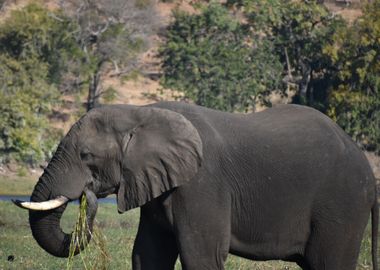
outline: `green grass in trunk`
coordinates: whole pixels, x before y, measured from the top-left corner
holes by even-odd
[[[69,259],[57,258],[50,255],[40,248],[32,236],[28,222],[28,211],[20,209],[9,202],[0,202],[0,269],[66,269],[68,260]],[[137,232],[137,228],[139,219],[139,210],[137,209],[127,212],[121,215],[117,213],[116,205],[110,204],[99,204],[95,225],[100,229],[104,238],[102,241],[107,246],[101,248],[107,251],[107,265],[99,264],[96,269],[124,269],[128,270],[132,269],[131,262],[131,256],[134,239]],[[294,264],[277,261],[273,262],[254,262],[233,256],[229,256],[226,265],[226,270],[246,270],[250,269],[267,270],[300,269]],[[356,270],[366,270],[371,269],[370,226],[368,226],[362,245],[359,263]],[[69,232],[73,231],[78,215],[78,205],[69,204],[62,218],[61,225],[65,232]],[[81,255],[76,255],[72,261],[72,269],[85,269]],[[98,248],[94,245],[96,241],[91,240],[88,249],[97,250]],[[14,256],[14,261],[8,261],[8,256]],[[178,263],[176,269],[182,269]],[[87,267],[91,266],[87,263]]]
[[[83,268],[87,270],[94,269],[107,269],[109,265],[110,259],[107,249],[105,236],[102,233],[100,228],[98,228],[95,224],[92,232],[89,231],[87,222],[86,215],[87,200],[85,195],[83,195],[80,202],[79,211],[76,223],[74,229],[70,246],[70,252],[69,257],[67,261],[67,270],[72,270],[74,261],[74,254],[77,247],[81,246],[86,248],[78,255],[82,260]],[[91,233],[91,240],[93,244],[88,246],[87,231]]]

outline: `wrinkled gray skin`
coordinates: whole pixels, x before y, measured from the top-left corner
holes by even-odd
[[[94,193],[98,198],[117,193],[117,206],[120,213],[141,206],[141,217],[133,252],[133,269],[171,269],[179,255],[184,270],[224,269],[223,265],[228,253],[255,260],[278,259],[295,262],[305,269],[354,270],[356,264],[362,236],[372,208],[373,224],[373,244],[376,248],[377,220],[375,180],[365,156],[344,132],[328,118],[315,110],[306,107],[289,105],[278,106],[258,113],[245,115],[225,113],[196,106],[173,102],[164,102],[142,107],[122,105],[100,107],[92,110],[78,121],[62,141],[55,154],[36,186],[31,197],[32,201],[44,201],[62,195],[72,200],[78,199],[86,190],[90,198],[88,213],[90,225],[96,211]],[[61,231],[59,221],[65,206],[46,212],[30,211],[30,223],[34,237],[45,250],[56,256],[67,257],[70,237]]]

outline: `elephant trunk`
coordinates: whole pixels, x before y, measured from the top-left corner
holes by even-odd
[[[60,226],[60,219],[67,205],[66,203],[58,208],[46,211],[41,211],[29,210],[29,220],[33,236],[41,247],[49,253],[58,257],[68,257],[70,254],[70,245],[72,241],[72,237],[73,233],[68,234],[63,232]],[[85,190],[87,201],[86,217],[87,221],[86,237],[87,242],[82,239],[76,239],[76,246],[74,254],[75,255],[85,248],[84,242],[88,243],[90,241],[94,218],[97,210],[97,202],[95,194],[89,190]],[[36,202],[41,202],[49,200],[50,194],[51,194],[49,185],[48,185],[45,177],[41,177],[34,190],[31,196],[31,201]],[[81,231],[78,236],[84,235]]]

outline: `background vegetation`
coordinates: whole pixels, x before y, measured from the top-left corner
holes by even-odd
[[[62,1],[63,5],[53,10],[47,8],[40,2],[32,2],[21,9],[12,11],[9,17],[0,24],[0,163],[6,163],[13,160],[33,166],[50,158],[62,134],[59,130],[52,129],[48,120],[55,108],[59,109],[61,97],[66,94],[87,94],[86,110],[96,106],[101,95],[110,96],[112,89],[102,89],[100,81],[103,74],[113,69],[119,76],[137,66],[136,59],[137,55],[149,47],[147,36],[159,26],[153,5],[149,0],[117,1]]]
[[[380,20],[380,1],[376,0],[364,5],[362,15],[350,24],[338,15],[331,13],[327,8],[316,1],[254,0],[229,0],[226,5],[216,4],[200,5],[200,13],[192,14],[178,12],[174,14],[175,20],[168,28],[165,42],[161,48],[164,75],[162,79],[163,86],[181,91],[188,98],[201,105],[229,111],[252,111],[259,102],[270,106],[271,94],[277,93],[283,96],[291,96],[291,103],[302,104],[314,107],[330,116],[365,149],[379,153],[380,147],[379,90]]]
[[[274,52],[273,45],[266,39],[255,39],[249,35],[247,28],[231,15],[226,7],[219,4],[214,3],[204,7],[201,14],[190,15],[179,11],[174,13],[175,22],[168,27],[166,36],[167,42],[163,44],[161,51],[164,75],[162,79],[163,86],[184,92],[185,96],[197,104],[225,111],[245,111],[255,107],[258,101],[268,102],[269,93],[279,87],[280,82],[281,64]]]
[[[270,106],[275,95],[284,97],[283,101],[311,106],[327,114],[334,120],[365,149],[379,153],[380,149],[380,44],[380,0],[363,5],[362,15],[351,24],[316,1],[254,0],[228,0],[225,5],[218,2],[197,1],[192,13],[176,10],[171,23],[164,30],[153,1],[147,0],[121,1],[84,0],[80,1],[65,1],[55,9],[49,9],[39,2],[32,2],[21,9],[14,11],[0,23],[0,162],[4,164],[13,161],[34,166],[50,159],[62,132],[53,128],[49,120],[62,104],[62,97],[67,94],[76,95],[86,102],[77,104],[80,113],[97,105],[103,95],[105,101],[111,102],[117,89],[111,88],[103,89],[102,81],[107,76],[121,77],[126,74],[139,72],[139,58],[151,47],[152,35],[162,33],[159,55],[161,62],[161,85],[180,94],[181,98],[208,107],[234,112],[244,112],[255,111],[258,105]]]

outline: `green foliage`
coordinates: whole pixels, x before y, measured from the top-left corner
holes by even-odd
[[[268,93],[277,89],[280,77],[281,66],[272,51],[271,45],[264,40],[254,40],[248,38],[246,30],[241,23],[230,15],[225,7],[214,3],[202,10],[201,14],[192,15],[179,11],[174,12],[175,21],[168,28],[167,41],[161,49],[160,53],[163,59],[163,66],[164,76],[161,83],[164,87],[178,90],[183,92],[186,98],[190,98],[200,105],[227,111],[247,111],[255,107],[256,102],[260,101],[267,102]]]
[[[315,107],[323,111],[326,111],[327,95],[327,89],[326,85],[330,82],[331,77],[334,72],[330,57],[324,53],[324,47],[332,43],[332,38],[335,32],[346,24],[339,16],[334,16],[328,11],[324,5],[320,5],[315,1],[304,1],[298,0],[294,1],[276,0],[267,1],[265,0],[256,0],[252,1],[244,0],[239,2],[244,6],[250,25],[255,32],[263,32],[268,38],[272,40],[276,49],[276,53],[279,57],[284,67],[284,73],[288,76],[287,80],[295,85],[292,90],[296,92],[295,98],[293,102],[304,104]]]
[[[338,71],[336,75],[336,80],[330,95],[330,106],[328,114],[356,140],[361,143],[363,147],[369,150],[380,152],[380,1],[377,0],[364,7],[362,16],[356,20],[354,24],[343,31],[338,32],[334,36],[334,42],[331,46],[327,46],[325,50],[334,62]]]
[[[69,55],[73,58],[75,45],[68,35],[70,28],[68,22],[55,16],[60,14],[53,14],[36,4],[31,4],[22,9],[14,11],[6,21],[0,25],[0,149],[1,163],[14,159],[18,161],[34,164],[50,157],[60,134],[60,132],[50,128],[48,124],[48,115],[58,100],[59,93],[54,83],[59,83],[60,76],[63,72],[63,65]]]
[[[110,64],[114,65],[116,73],[122,72],[128,65],[135,66],[137,54],[147,48],[147,34],[158,25],[151,0],[118,1],[92,0],[90,1],[64,1],[60,10],[50,11],[37,2],[33,2],[22,8],[11,12],[10,17],[1,23],[0,30],[0,162],[6,162],[12,159],[24,162],[35,163],[49,158],[60,134],[48,126],[48,116],[59,97],[60,92],[68,92],[76,94],[85,87],[89,87],[89,100],[92,101],[102,95],[106,103],[115,99],[115,89],[109,89],[102,94],[101,90],[101,75],[109,71]]]
[[[363,14],[353,25],[349,25],[339,15],[334,15],[316,1],[293,0],[227,0],[226,7],[240,12],[244,17],[239,20],[232,18],[226,9],[216,4],[211,4],[196,16],[179,12],[175,13],[175,21],[169,26],[166,44],[161,48],[164,74],[162,86],[183,92],[186,98],[190,98],[198,104],[229,111],[243,111],[251,109],[257,101],[267,102],[271,90],[280,90],[284,94],[295,92],[292,102],[309,105],[327,113],[357,141],[366,149],[380,152],[380,44],[380,0],[375,0],[364,7]]]
[[[163,86],[185,92],[186,97],[193,99],[196,103],[225,110],[246,110],[259,100],[267,104],[271,90],[281,90],[284,95],[291,90],[296,93],[294,102],[310,105],[324,111],[327,105],[327,86],[334,72],[330,57],[324,53],[324,47],[332,43],[332,35],[345,24],[339,16],[334,16],[323,6],[314,1],[256,0],[229,0],[225,6],[239,8],[246,18],[242,20],[233,19],[226,9],[216,4],[211,4],[199,15],[175,14],[176,21],[169,27],[168,40],[162,51],[164,73]],[[208,71],[214,71],[218,66],[222,72],[215,74]],[[281,85],[280,80],[288,83]]]
[[[254,32],[261,32],[272,41],[279,57],[284,67],[284,74],[288,74],[286,80],[296,85],[291,89],[297,92],[292,102],[310,105],[330,115],[339,125],[366,149],[380,152],[380,100],[379,96],[380,82],[380,45],[380,1],[376,0],[364,7],[363,14],[351,27],[339,17],[331,14],[323,5],[319,5],[316,1],[254,0],[228,0],[227,5],[241,8],[248,19],[248,23]]]
[[[136,0],[136,3],[135,4],[137,8],[143,9],[149,7],[151,4],[152,6],[152,0]]]
[[[50,110],[58,95],[57,89],[47,83],[47,70],[46,65],[33,58],[18,61],[12,58],[0,54],[0,153],[2,158],[1,162],[3,163],[13,159],[31,164],[49,158],[55,146],[54,142],[58,135],[54,130],[49,129],[46,115]]]
[[[49,83],[59,84],[69,61],[75,61],[83,55],[72,34],[76,26],[59,12],[52,12],[36,3],[32,3],[22,9],[12,11],[11,16],[1,25],[0,32],[0,53],[5,54],[15,59],[24,59],[35,58],[41,62],[45,63],[48,71],[48,77]]]
[[[105,103],[112,103],[117,97],[117,90],[111,86],[110,85],[102,94],[102,98]]]

